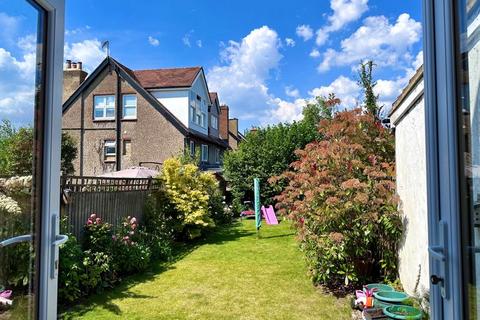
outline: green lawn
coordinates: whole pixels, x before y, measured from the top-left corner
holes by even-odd
[[[277,226],[263,225],[259,239],[256,234],[253,220],[245,220],[212,234],[198,246],[182,250],[183,254],[173,263],[155,265],[150,272],[129,278],[122,285],[107,293],[89,298],[88,303],[78,306],[64,314],[65,319],[336,319],[351,319],[349,303],[344,299],[339,299],[315,289],[306,275],[306,271],[302,256],[295,241],[293,231],[286,221]]]

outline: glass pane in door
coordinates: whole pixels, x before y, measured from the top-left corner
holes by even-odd
[[[35,317],[37,305],[36,301],[38,261],[38,225],[40,218],[42,146],[43,82],[45,13],[31,1],[23,0],[0,1],[0,242],[0,319],[31,319]]]

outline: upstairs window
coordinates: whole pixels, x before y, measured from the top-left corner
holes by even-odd
[[[202,144],[201,149],[201,161],[204,162],[208,162],[208,145],[206,145]]]
[[[137,99],[136,95],[123,95],[123,119],[136,119],[137,117]]]
[[[211,124],[212,128],[217,130],[218,128],[218,117],[214,115],[211,115]]]
[[[94,120],[114,120],[115,118],[115,97],[112,95],[104,95],[100,96],[95,96],[94,99]]]
[[[116,142],[113,140],[106,140],[104,143],[104,160],[107,162],[111,161],[115,161],[116,155]]]
[[[195,155],[195,143],[194,141],[190,141],[190,154],[193,158]]]
[[[205,128],[207,127],[207,118],[205,113],[203,111],[201,114],[201,126]]]

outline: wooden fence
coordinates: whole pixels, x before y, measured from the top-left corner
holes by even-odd
[[[134,216],[142,222],[146,198],[151,191],[158,189],[159,184],[155,179],[147,178],[114,178],[66,176],[61,178],[62,200],[62,216],[67,216],[67,221],[70,228],[70,232],[80,239],[83,234],[83,228],[88,218],[92,213],[96,213],[102,220],[111,224],[116,227],[120,226],[125,217],[130,216]]]

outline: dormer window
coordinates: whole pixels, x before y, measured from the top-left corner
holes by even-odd
[[[218,117],[214,115],[211,115],[211,124],[212,128],[218,130]]]

